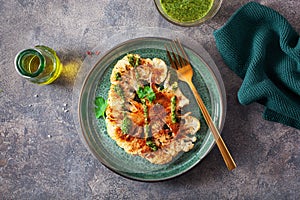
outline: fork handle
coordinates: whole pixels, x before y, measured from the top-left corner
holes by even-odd
[[[230,170],[232,170],[237,167],[232,157],[223,140],[218,130],[214,124],[210,115],[205,105],[204,104],[202,99],[198,93],[192,81],[187,81],[187,82],[191,89],[194,95],[202,113],[204,117],[206,122],[210,129],[213,135],[217,145],[219,149],[227,167]]]

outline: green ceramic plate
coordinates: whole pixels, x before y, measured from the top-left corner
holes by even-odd
[[[179,86],[183,92],[190,100],[190,104],[184,109],[183,113],[191,111],[193,116],[197,117],[200,121],[201,127],[197,134],[197,140],[193,149],[189,152],[180,154],[170,163],[163,165],[152,164],[148,161],[138,156],[133,156],[128,154],[122,149],[108,136],[104,119],[96,119],[94,111],[95,106],[94,101],[96,96],[100,96],[107,98],[110,85],[110,75],[115,63],[121,58],[129,53],[136,53],[145,58],[161,58],[169,65],[164,45],[171,41],[165,38],[151,37],[143,37],[129,40],[118,45],[107,52],[98,60],[85,79],[80,94],[78,107],[81,132],[84,142],[95,157],[104,165],[115,172],[128,178],[144,181],[154,181],[165,180],[179,175],[187,171],[197,164],[202,158],[208,154],[214,144],[214,139],[203,118],[191,92],[185,83],[180,82]],[[221,130],[225,119],[225,94],[222,80],[214,74],[217,72],[216,66],[210,67],[202,56],[198,53],[186,46],[184,47],[189,57],[194,70],[194,74],[193,81],[204,101],[217,127]]]

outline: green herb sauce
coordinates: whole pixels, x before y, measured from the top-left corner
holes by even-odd
[[[177,122],[176,109],[176,96],[173,96],[171,99],[171,115],[172,123],[176,123]]]
[[[123,134],[128,134],[131,127],[132,126],[131,121],[127,116],[125,116],[122,122],[121,129]]]
[[[144,124],[145,122],[144,127],[144,137],[147,139],[150,135],[150,128],[148,118],[148,113],[149,115],[148,110],[148,108],[144,99],[141,99],[144,111]]]
[[[177,21],[182,22],[193,22],[202,18],[207,15],[211,8],[214,0],[161,0],[161,5],[165,13],[170,17]]]
[[[114,86],[114,90],[122,99],[126,98],[124,96],[124,93],[120,85],[116,85]]]
[[[144,111],[144,114],[145,124],[148,124],[148,108],[145,101],[143,99],[142,102],[143,107]]]

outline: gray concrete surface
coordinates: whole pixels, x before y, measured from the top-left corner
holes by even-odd
[[[283,125],[263,120],[260,115],[264,108],[258,104],[243,106],[237,102],[237,92],[242,81],[224,64],[216,48],[212,32],[222,26],[236,9],[248,2],[247,0],[231,1],[225,0],[217,16],[201,26],[190,28],[184,28],[170,24],[159,15],[152,0],[56,0],[52,1],[40,0],[16,0],[8,1],[0,0],[0,50],[1,54],[0,69],[0,199],[199,199],[300,199],[300,131]],[[226,87],[228,103],[227,117],[222,135],[238,166],[233,172],[228,171],[216,146],[205,159],[190,171],[181,176],[171,180],[154,183],[146,183],[129,180],[113,173],[93,158],[79,139],[73,119],[72,104],[72,90],[77,72],[88,50],[93,49],[106,33],[106,28],[130,27],[161,27],[184,32],[197,41],[211,54],[220,70]],[[47,86],[34,85],[18,76],[14,68],[13,61],[16,54],[21,49],[31,47],[37,44],[48,45],[57,51],[65,67],[61,76],[55,83]],[[298,33],[300,32],[300,0],[262,0],[257,1],[278,11],[287,18]]]

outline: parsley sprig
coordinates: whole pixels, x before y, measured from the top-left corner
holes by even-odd
[[[107,105],[107,99],[106,101],[103,97],[99,96],[97,98],[96,96],[95,103],[95,112],[96,118],[105,117],[105,113]]]
[[[150,86],[147,86],[143,87],[139,87],[137,91],[137,94],[140,99],[144,99],[145,98],[149,100],[151,102],[153,102],[156,98],[156,96],[153,90]]]

